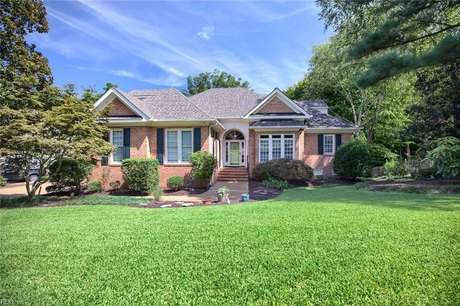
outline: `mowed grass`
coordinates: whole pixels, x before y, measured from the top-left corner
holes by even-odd
[[[69,305],[75,304],[128,305],[275,305],[391,305],[452,305],[460,302],[460,197],[361,191],[349,186],[289,190],[278,198],[268,201],[222,206],[164,209],[148,209],[119,206],[74,206],[41,208],[4,209],[0,211],[1,224],[0,301],[11,304]]]

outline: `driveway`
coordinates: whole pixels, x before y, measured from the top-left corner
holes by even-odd
[[[9,183],[5,186],[4,187],[0,187],[0,198],[18,197],[27,196],[26,186],[26,182],[17,182],[13,183]],[[46,183],[41,186],[37,192],[37,196],[39,194],[44,194],[46,193],[45,189],[49,184],[50,183]]]

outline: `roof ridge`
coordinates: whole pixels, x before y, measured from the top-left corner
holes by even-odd
[[[193,100],[192,102],[191,99],[175,88],[170,88],[172,89],[181,95],[192,105],[197,109],[210,118],[214,118],[212,116],[205,111],[199,107],[194,103],[193,104]]]
[[[179,91],[175,88],[174,89],[184,97],[196,108],[202,112],[206,115],[211,118],[213,118],[213,116],[212,116],[197,105],[194,103],[193,102],[189,97],[185,95],[181,92]]]

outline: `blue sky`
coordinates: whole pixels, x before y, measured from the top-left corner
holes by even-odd
[[[185,88],[186,77],[216,68],[247,80],[255,91],[263,93],[271,91],[275,86],[284,89],[301,79],[307,70],[308,61],[313,46],[325,42],[332,33],[324,31],[324,26],[317,16],[319,11],[313,0],[292,2],[288,1],[210,1],[202,2],[182,1],[178,2],[168,1],[45,1],[50,29],[48,34],[32,34],[29,38],[48,59],[54,75],[56,85],[74,82],[78,87],[92,86],[100,92],[107,82],[115,83],[124,90],[151,88]]]

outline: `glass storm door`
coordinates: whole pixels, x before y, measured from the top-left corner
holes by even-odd
[[[230,165],[233,166],[239,166],[240,164],[240,160],[239,162],[240,156],[240,146],[239,142],[230,142]]]

